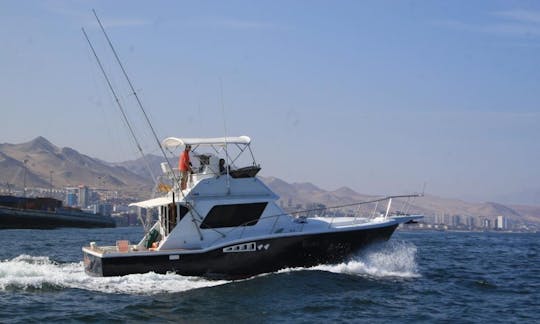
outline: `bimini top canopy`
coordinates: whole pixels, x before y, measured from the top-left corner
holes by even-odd
[[[192,145],[215,145],[224,146],[230,144],[241,144],[246,145],[250,144],[251,139],[247,136],[241,136],[237,137],[229,137],[207,138],[183,138],[169,137],[163,140],[162,143],[163,147],[170,148],[175,148],[179,146]]]
[[[161,197],[148,200],[129,204],[130,207],[135,206],[143,208],[151,208],[169,204],[172,203],[172,198],[167,196],[168,197]]]

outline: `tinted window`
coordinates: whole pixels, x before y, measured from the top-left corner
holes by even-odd
[[[180,220],[187,214],[189,210],[186,206],[182,205],[180,205],[180,217],[179,221]]]
[[[201,228],[211,228],[230,227],[234,227],[242,225],[247,226],[252,226],[256,224],[265,208],[267,204],[265,201],[260,203],[225,205],[214,206],[208,214],[201,225]]]

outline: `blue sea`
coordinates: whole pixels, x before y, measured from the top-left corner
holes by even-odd
[[[0,323],[52,322],[172,322],[198,323],[227,322],[231,323],[290,322],[307,323],[352,322],[383,323],[394,322],[523,323],[540,322],[540,234],[424,232],[397,231],[389,242],[373,245],[342,264],[290,269],[237,281],[217,281],[171,274],[161,275],[152,273],[106,278],[88,277],[83,270],[81,247],[91,241],[112,246],[117,239],[127,239],[136,243],[143,233],[141,228],[107,229],[5,230],[0,231]]]

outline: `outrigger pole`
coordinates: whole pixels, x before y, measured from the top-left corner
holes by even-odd
[[[94,56],[103,75],[112,94],[125,122],[138,149],[153,180],[156,182],[157,180],[152,171],[141,146],[128,119],[124,109],[111,83],[109,78],[102,65],[101,61],[98,56],[84,28],[81,29],[91,49]]]
[[[124,109],[119,99],[101,62],[84,28],[81,29],[90,47],[95,58],[102,73],[113,96],[118,107],[121,112],[123,119],[130,132],[133,139],[141,155],[145,165],[151,176],[155,184],[157,183],[157,179],[153,173],[146,156],[144,153],[142,148],[128,119]],[[147,222],[140,217],[140,219],[146,232],[147,230]]]
[[[111,41],[98,16],[95,10],[92,9],[93,13],[114,55],[116,60],[122,71],[138,104],[153,135],[170,170],[173,170],[172,166],[167,156],[163,147],[160,142],[158,137],[140,100],[136,91]],[[180,189],[179,191],[184,199],[186,204],[202,219],[198,212],[195,209],[189,202],[185,200],[185,196],[182,189],[180,187],[180,180],[173,171],[171,173],[172,181],[175,182]],[[203,240],[203,237],[198,227],[195,226],[198,231],[199,231],[200,239]],[[195,224],[196,221],[195,218],[191,212],[192,220]],[[174,195],[174,190],[172,191],[173,195]],[[214,229],[218,233],[220,232]]]
[[[172,166],[167,156],[151,123],[148,116],[128,75],[110,39],[99,18],[95,10],[92,9],[93,13],[114,55],[116,60],[122,71],[129,85],[133,95],[136,99],[138,105],[141,110],[150,129],[167,163],[170,170],[173,170]],[[171,174],[175,182],[179,185],[180,181],[173,172]],[[182,189],[180,191],[183,197]]]

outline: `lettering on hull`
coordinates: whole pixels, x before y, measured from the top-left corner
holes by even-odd
[[[226,253],[250,252],[254,252],[255,251],[263,249],[263,245],[259,245],[258,247],[256,242],[250,242],[248,243],[244,243],[231,246],[223,248],[223,252]],[[268,249],[269,245],[270,244],[266,244],[266,249]]]

